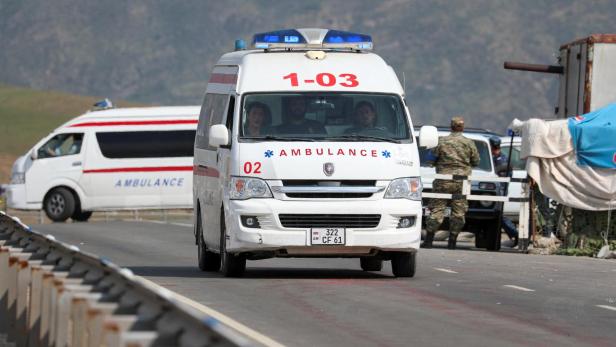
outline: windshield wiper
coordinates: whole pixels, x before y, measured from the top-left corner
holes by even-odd
[[[376,136],[364,135],[355,134],[349,135],[341,135],[333,137],[329,137],[325,139],[330,140],[346,139],[363,140],[370,140],[375,141],[382,142],[401,143],[399,142],[401,141],[388,138],[385,138]]]
[[[245,136],[241,137],[241,139],[252,140],[260,140],[281,141],[286,141],[303,142],[301,141],[309,142],[313,142],[316,140],[311,138],[295,137],[283,137],[277,136],[267,135],[265,136]]]

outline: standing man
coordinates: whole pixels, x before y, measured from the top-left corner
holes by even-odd
[[[451,118],[451,135],[439,138],[439,144],[433,151],[436,158],[435,164],[436,174],[447,174],[469,176],[473,167],[478,165],[480,160],[478,151],[473,141],[463,136],[464,120],[461,116]],[[431,248],[435,233],[442,223],[448,203],[450,201],[451,211],[449,220],[450,230],[448,249],[455,249],[458,235],[465,223],[465,215],[468,209],[468,202],[464,196],[454,196],[462,192],[462,182],[458,180],[442,180],[436,179],[433,183],[433,192],[438,193],[455,194],[451,200],[431,199],[428,205],[430,213],[426,221],[426,236],[425,241],[422,245],[423,248]]]
[[[491,151],[493,163],[496,171],[499,176],[504,177],[509,176],[511,172],[507,172],[508,160],[508,156],[501,152],[501,139],[496,136],[492,136],[489,140],[491,147]],[[518,243],[518,231],[517,229],[511,220],[503,215],[501,219],[501,223],[502,227],[505,231],[511,241],[513,242],[511,248],[516,247]]]

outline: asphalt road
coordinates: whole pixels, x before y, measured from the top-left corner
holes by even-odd
[[[356,259],[274,259],[249,262],[245,277],[237,279],[224,278],[220,274],[200,272],[196,266],[196,252],[190,224],[160,224],[149,222],[97,222],[89,223],[34,225],[33,229],[54,235],[59,240],[77,245],[83,250],[103,256],[165,287],[221,312],[287,346],[403,346],[616,346],[616,261],[556,256],[536,256],[502,252],[497,253],[474,250],[470,248],[452,251],[442,248],[419,251],[417,275],[411,279],[394,278],[387,262],[382,272],[362,272]]]

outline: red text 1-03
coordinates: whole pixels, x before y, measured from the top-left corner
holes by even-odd
[[[301,79],[297,73],[291,73],[287,75],[282,77],[285,80],[289,80],[292,87],[297,87],[301,84],[307,85],[316,83],[317,84],[324,87],[331,87],[337,85],[350,88],[357,87],[359,84],[358,78],[355,74],[345,73],[335,75],[331,73],[324,72],[318,74],[312,78]]]

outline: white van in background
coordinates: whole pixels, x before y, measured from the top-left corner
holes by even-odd
[[[361,268],[367,271],[381,271],[383,260],[391,260],[394,276],[412,277],[415,272],[415,257],[419,246],[422,214],[420,164],[410,113],[404,99],[404,92],[392,68],[379,56],[371,52],[371,36],[325,29],[293,29],[254,35],[254,50],[241,50],[223,55],[214,68],[207,86],[195,142],[194,173],[195,241],[198,246],[198,265],[204,271],[222,270],[225,276],[239,276],[245,271],[246,261],[277,257],[359,257]],[[421,129],[418,137],[421,145],[431,147],[438,143],[437,129],[429,126]]]
[[[17,159],[12,169],[11,182],[7,190],[8,207],[16,209],[33,210],[43,209],[52,221],[64,221],[69,218],[78,221],[85,221],[96,210],[138,209],[192,208],[192,164],[193,146],[199,111],[199,106],[175,107],[120,108],[88,112],[63,124],[37,143],[27,154]]]

